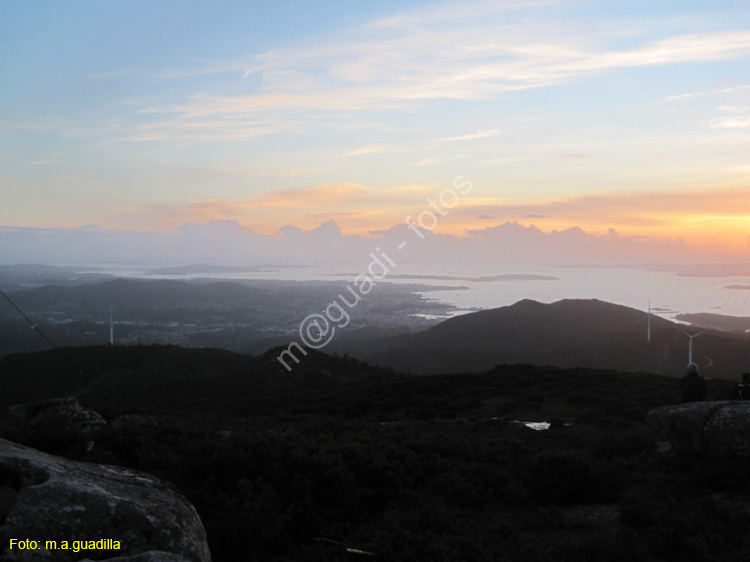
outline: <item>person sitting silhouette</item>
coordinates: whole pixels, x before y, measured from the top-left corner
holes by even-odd
[[[687,369],[687,373],[680,381],[680,386],[682,397],[682,403],[703,401],[706,393],[706,388],[705,379],[699,375],[698,365],[694,363],[690,363]]]
[[[731,394],[730,400],[750,400],[750,373],[743,373],[742,375],[743,379],[742,383],[736,385]]]

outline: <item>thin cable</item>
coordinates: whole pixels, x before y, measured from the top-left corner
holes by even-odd
[[[106,400],[115,411],[117,411],[117,407],[111,398],[106,394],[95,387],[92,380],[88,378],[75,362],[71,359],[43,332],[39,328],[9,297],[9,296],[0,289],[0,293],[11,305],[31,326],[33,330],[40,334],[51,347],[56,350],[63,360],[67,362],[85,382],[84,388],[87,386]]]
[[[39,333],[50,346],[57,351],[64,360],[80,375],[88,382],[90,382],[85,376],[82,371],[69,357],[65,355],[59,347],[55,345],[52,341],[20,308],[9,298],[7,294],[0,290],[0,293],[27,322],[31,325],[32,329]]]

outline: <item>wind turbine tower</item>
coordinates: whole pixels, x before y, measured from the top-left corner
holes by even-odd
[[[650,300],[649,298],[648,305],[648,309],[647,330],[647,343],[651,344],[651,311]]]
[[[109,342],[110,346],[114,345],[114,338],[113,319],[113,315],[114,309],[109,309],[110,321]]]
[[[692,335],[681,330],[680,331],[689,337],[688,363],[688,364],[693,363],[693,339],[699,336],[706,331],[702,331]]]

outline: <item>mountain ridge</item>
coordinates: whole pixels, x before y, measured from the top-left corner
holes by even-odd
[[[563,368],[599,368],[682,376],[688,363],[688,338],[684,332],[686,327],[656,316],[651,316],[651,343],[647,341],[648,314],[625,306],[594,299],[566,299],[549,304],[526,299],[509,306],[454,317],[424,331],[374,342],[370,351],[361,346],[347,350],[355,356],[378,365],[416,374],[427,374],[487,370],[498,364],[517,364],[553,365]],[[708,330],[694,341],[694,358],[706,376],[739,379],[750,358],[747,349],[749,338],[741,334],[730,334]]]

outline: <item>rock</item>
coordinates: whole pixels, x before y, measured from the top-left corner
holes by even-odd
[[[7,485],[2,485],[0,488],[0,524],[1,526],[15,504],[17,493],[13,488]]]
[[[79,404],[76,397],[62,397],[26,404],[16,405],[9,408],[8,413],[10,419],[22,419],[28,421],[32,419],[45,410],[53,407],[64,406],[74,406],[78,408]]]
[[[97,412],[77,406],[62,405],[46,409],[30,420],[29,425],[34,431],[45,435],[63,430],[71,436],[84,440],[92,439],[97,436],[101,429],[106,423]]]
[[[724,457],[733,455],[750,456],[750,401],[741,402],[731,403],[721,408],[708,420],[703,433],[704,448],[708,454],[714,457]]]
[[[23,428],[26,437],[23,441],[49,452],[64,454],[72,454],[93,448],[94,442],[107,422],[96,412],[81,407],[75,397],[65,397],[11,407],[9,411],[10,422],[18,428]]]
[[[656,432],[663,439],[670,442],[675,449],[685,451],[702,451],[702,440],[703,428],[709,419],[724,402],[694,402],[659,408],[651,411],[647,417],[647,422]]]
[[[195,509],[172,485],[147,474],[123,468],[77,462],[50,455],[0,438],[0,488],[9,487],[15,494],[0,530],[0,546],[8,548],[10,538],[26,538],[42,541],[93,541],[108,539],[119,541],[120,549],[90,550],[39,550],[35,551],[7,550],[0,558],[7,562],[36,559],[51,559],[62,562],[77,561],[88,557],[98,559],[108,557],[136,562],[158,561],[181,562],[210,562],[211,558],[203,526]],[[177,555],[170,558],[156,551]]]
[[[689,403],[659,408],[648,413],[647,422],[661,438],[669,442],[676,451],[684,452],[688,451],[705,453],[715,459],[734,455],[750,456],[750,402],[719,401]]]

